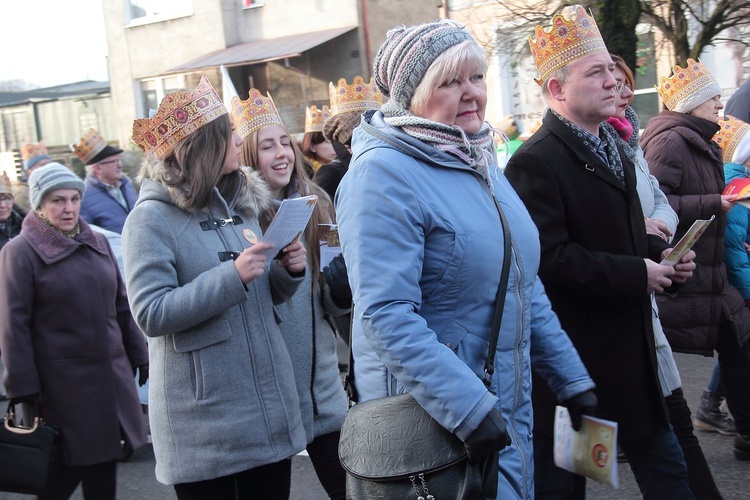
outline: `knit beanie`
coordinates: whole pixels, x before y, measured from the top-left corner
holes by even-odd
[[[47,154],[45,154],[24,160],[23,163],[22,170],[26,173],[28,173],[29,169],[33,168],[37,163],[43,160],[47,159],[51,160],[51,156]]]
[[[52,191],[60,189],[75,189],[79,191],[82,198],[85,190],[85,186],[82,180],[75,175],[70,169],[61,164],[53,162],[34,170],[30,176],[28,181],[29,189],[29,196],[31,208],[35,210],[39,208],[45,195]]]
[[[416,89],[421,82],[428,69],[438,56],[451,47],[468,40],[473,40],[471,34],[456,22],[444,19],[436,22],[423,24],[410,27],[400,26],[388,31],[385,41],[376,54],[374,62],[374,79],[381,93],[405,109],[408,109]]]
[[[333,141],[350,146],[352,137],[353,131],[360,123],[362,113],[358,112],[348,112],[333,116],[326,120],[323,127],[323,136],[329,141]]]
[[[673,67],[673,74],[669,77],[661,77],[657,91],[668,109],[675,112],[688,113],[700,105],[721,94],[721,87],[710,71],[698,60],[688,59],[685,69],[677,65]]]

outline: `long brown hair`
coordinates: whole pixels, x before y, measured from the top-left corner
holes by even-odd
[[[305,173],[302,152],[290,135],[290,142],[294,155],[293,173],[289,183],[282,192],[282,200],[290,195],[289,189],[292,184],[291,180],[295,179],[300,192],[304,196],[313,194],[319,197],[310,220],[306,228],[304,238],[304,244],[307,251],[309,265],[312,271],[313,280],[321,280],[320,265],[319,224],[335,224],[335,215],[332,202],[326,192],[310,180]],[[250,134],[243,140],[242,151],[242,163],[262,173],[259,165],[258,142],[258,129]],[[275,215],[275,210],[271,209],[260,220],[264,232]],[[289,135],[288,131],[284,128],[285,132]]]
[[[229,117],[225,115],[218,118],[203,126],[178,143],[173,150],[163,161],[166,171],[165,180],[168,185],[182,188],[185,199],[186,209],[202,209],[209,205],[212,189],[219,184],[223,176],[222,172],[228,148],[228,141],[232,140],[232,127]]]

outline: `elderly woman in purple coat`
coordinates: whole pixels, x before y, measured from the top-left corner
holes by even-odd
[[[62,429],[62,469],[41,499],[67,499],[81,482],[85,499],[115,499],[117,459],[123,454],[123,443],[129,449],[136,449],[146,442],[145,428],[133,377],[138,369],[142,385],[148,376],[148,354],[144,337],[133,321],[115,258],[105,236],[94,232],[79,215],[84,183],[65,166],[54,163],[33,171],[29,180],[29,194],[32,210],[23,221],[21,233],[0,250],[0,349],[5,369],[3,375],[8,396],[12,402],[34,404],[49,423]]]

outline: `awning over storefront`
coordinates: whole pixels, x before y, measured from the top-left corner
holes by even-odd
[[[240,44],[207,54],[170,70],[166,73],[181,73],[216,67],[223,65],[227,67],[254,64],[292,57],[300,56],[304,52],[355,29],[356,25],[341,28],[312,32],[269,39],[264,39]]]

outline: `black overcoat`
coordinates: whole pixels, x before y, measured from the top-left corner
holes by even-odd
[[[626,439],[648,438],[657,427],[667,427],[667,415],[658,381],[650,301],[647,291],[647,274],[644,257],[658,262],[667,244],[655,236],[647,235],[640,203],[637,196],[634,167],[622,151],[625,186],[575,133],[548,111],[541,127],[511,158],[504,173],[526,205],[539,230],[541,243],[541,264],[539,274],[555,311],[596,384],[599,403],[597,416],[619,422],[619,436]],[[551,435],[555,401],[552,393],[540,378],[535,377],[533,392],[536,432]]]

